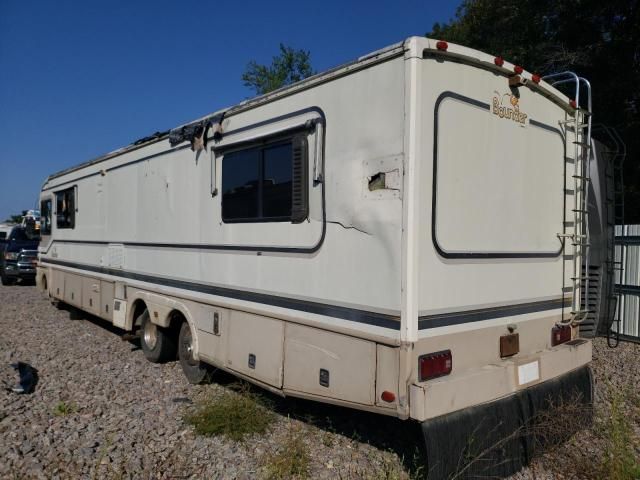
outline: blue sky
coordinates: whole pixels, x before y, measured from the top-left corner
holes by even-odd
[[[424,35],[436,21],[446,21],[452,17],[459,1],[432,1],[378,2],[374,1],[268,2],[253,1],[213,2],[185,0],[180,2],[158,1],[73,1],[0,0],[0,221],[24,209],[33,208],[41,185],[47,175],[113,150],[158,130],[165,130],[252,96],[252,92],[242,85],[241,75],[250,59],[267,64],[277,52],[279,43],[310,51],[314,69],[321,71],[413,35]]]

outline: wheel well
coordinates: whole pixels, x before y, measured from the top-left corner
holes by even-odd
[[[134,302],[132,310],[132,321],[131,323],[132,327],[135,327],[137,318],[147,309],[147,307],[144,301],[140,299],[139,299]]]
[[[185,315],[181,311],[177,310],[172,310],[169,315],[170,320],[169,324],[169,328],[173,330],[178,331],[181,326],[182,322],[187,322]]]

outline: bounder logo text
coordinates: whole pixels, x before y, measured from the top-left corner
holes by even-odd
[[[500,118],[509,119],[524,125],[526,122],[527,114],[521,112],[519,106],[519,99],[515,95],[508,93],[501,95],[496,91],[492,101],[492,112]]]

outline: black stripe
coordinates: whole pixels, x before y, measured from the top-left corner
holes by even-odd
[[[158,284],[164,286],[263,304],[351,321],[394,330],[400,330],[400,320],[398,316],[384,314],[346,307],[283,297],[272,295],[173,279],[103,267],[45,258],[41,258],[40,262],[58,265],[114,276]],[[420,330],[518,315],[561,308],[563,304],[562,299],[553,300],[513,305],[508,305],[460,312],[423,316],[419,317],[419,326]],[[569,300],[564,300],[566,305],[570,304]]]
[[[559,298],[558,299],[525,303],[512,305],[507,305],[457,312],[429,315],[419,317],[419,330],[455,325],[519,315],[557,309],[570,305],[570,300]]]
[[[258,303],[320,315],[337,318],[394,330],[400,330],[400,318],[396,316],[367,311],[346,307],[277,296],[260,293],[215,286],[199,283],[173,279],[109,268],[46,258],[41,258],[40,262],[69,267],[107,275],[116,276],[155,284],[213,295]]]
[[[221,244],[201,244],[146,242],[107,241],[60,239],[53,239],[45,252],[48,253],[49,249],[54,243],[67,244],[80,244],[99,245],[116,244],[133,247],[147,247],[160,248],[183,249],[217,250],[224,251],[243,251],[273,253],[285,253],[306,254],[313,253],[318,249],[321,242],[311,247],[291,247],[269,246],[249,246]]]
[[[490,111],[490,105],[475,99],[450,91],[445,91],[440,94],[436,100],[434,108],[434,127],[433,150],[433,168],[432,191],[432,225],[431,223],[432,242],[437,253],[444,258],[455,259],[486,259],[509,258],[554,258],[559,256],[563,249],[563,245],[555,252],[448,252],[441,247],[437,239],[436,222],[437,198],[438,149],[438,116],[441,103],[448,98],[452,98],[477,107]],[[537,126],[541,126],[552,128],[538,122],[534,121]]]

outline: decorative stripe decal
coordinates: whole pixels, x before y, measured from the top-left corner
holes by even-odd
[[[511,259],[534,258],[555,258],[559,256],[563,249],[563,244],[561,243],[558,251],[552,252],[448,252],[438,243],[436,226],[437,216],[437,191],[438,169],[438,152],[439,110],[442,102],[448,98],[452,98],[456,100],[490,112],[490,105],[475,99],[450,91],[443,91],[435,101],[434,112],[433,163],[432,196],[432,218],[431,233],[433,246],[439,255],[444,258],[453,259],[488,259],[507,258]],[[559,130],[555,129],[535,120],[529,120],[532,125],[550,130],[561,134]]]
[[[46,258],[40,258],[41,263],[57,265],[157,284],[164,286],[263,304],[351,321],[394,330],[400,330],[400,318],[396,316],[361,310],[352,308],[241,290],[149,275],[97,266],[79,264],[71,262]],[[558,299],[513,305],[508,305],[467,311],[423,316],[419,318],[419,326],[420,330],[518,315],[562,308],[563,304],[569,306],[571,301]]]
[[[60,260],[41,258],[40,262],[58,265],[109,275],[157,284],[168,287],[176,288],[235,299],[263,304],[337,318],[395,330],[400,330],[400,320],[398,316],[377,313],[346,307],[284,297],[205,284],[181,280],[165,278],[152,275],[138,273],[104,267],[81,264]]]
[[[419,330],[455,325],[493,319],[519,315],[563,308],[563,306],[571,306],[570,299],[555,299],[511,305],[498,306],[494,307],[471,310],[462,312],[455,312],[423,316],[419,317]]]
[[[533,126],[547,130],[553,133],[557,133],[561,138],[564,143],[564,137],[561,131],[558,129],[554,127],[541,122],[537,121],[533,119],[529,119],[529,124]]]
[[[174,243],[150,242],[118,241],[103,241],[65,240],[53,239],[48,245],[45,253],[49,252],[54,243],[96,244],[103,244],[114,243],[137,247],[168,248],[214,250],[250,252],[259,252],[301,254],[312,254],[317,252],[322,246],[325,240],[327,228],[326,215],[326,195],[325,182],[321,182],[320,186],[321,190],[322,228],[319,239],[314,245],[298,247],[255,245],[194,244],[186,243],[182,244]],[[226,132],[226,136],[286,119],[311,113],[316,113],[320,117],[313,120],[324,124],[322,144],[322,173],[324,178],[326,134],[326,117],[321,107],[313,106],[296,111],[277,117]],[[106,169],[107,172],[122,168],[190,147],[185,145],[137,159]],[[64,182],[52,187],[48,187],[42,190],[44,192],[78,180],[101,174],[99,171]],[[219,148],[232,148],[244,142],[236,142]],[[296,129],[306,127],[298,125]]]

